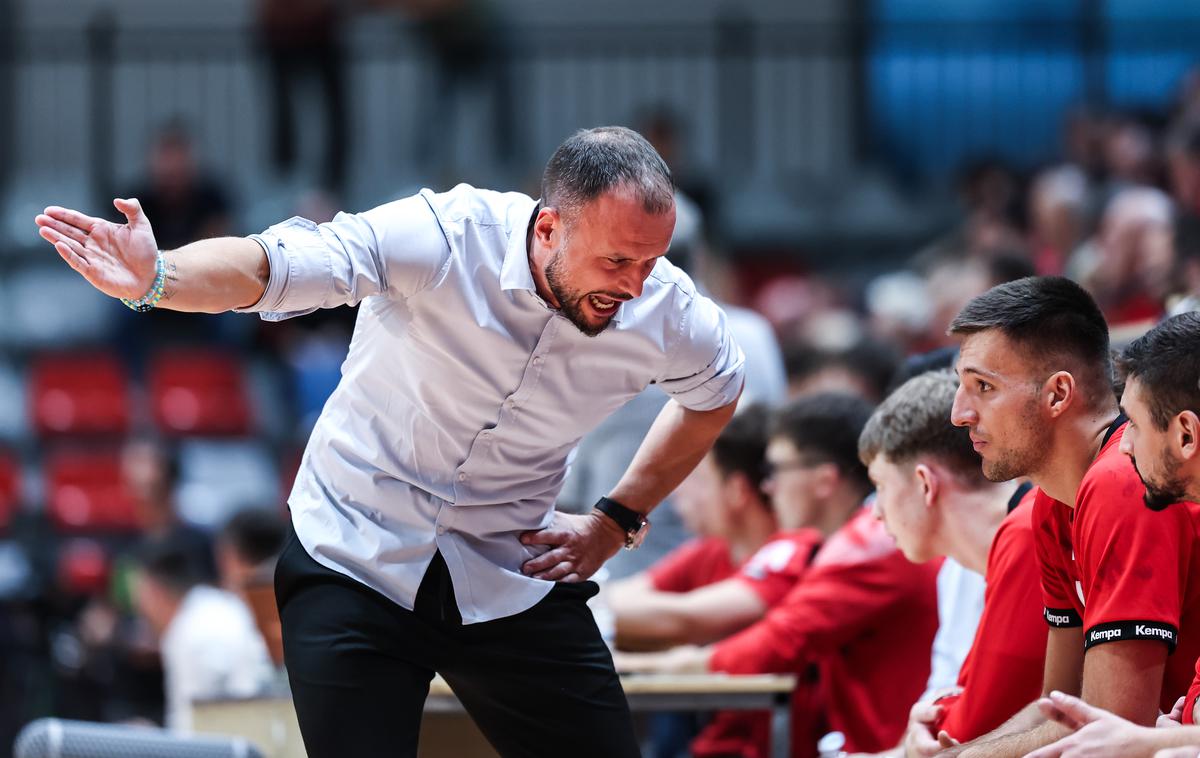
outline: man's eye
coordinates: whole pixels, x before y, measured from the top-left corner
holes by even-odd
[[[989,392],[994,388],[988,382],[980,380],[978,383],[979,390],[982,394],[982,392]]]

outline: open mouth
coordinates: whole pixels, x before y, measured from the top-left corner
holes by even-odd
[[[587,298],[592,307],[599,313],[603,315],[611,314],[616,308],[619,303],[619,301],[597,294],[589,294]]]

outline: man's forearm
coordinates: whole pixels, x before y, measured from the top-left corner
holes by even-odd
[[[269,275],[268,259],[261,245],[252,239],[236,237],[225,237],[199,241],[164,253],[165,275],[164,295],[157,307],[178,311],[215,313],[251,306],[260,300],[265,290]]]
[[[1031,751],[1052,743],[1069,733],[1067,729],[1042,717],[1035,704],[1031,704],[992,732],[968,743],[938,754],[938,758],[957,756],[964,758],[1021,758]]]
[[[689,410],[672,400],[660,412],[629,467],[610,495],[615,500],[636,511],[647,513],[673,491],[701,460],[732,416],[736,408],[736,402],[710,411]]]
[[[651,591],[642,596],[629,595],[611,598],[609,604],[614,616],[618,645],[625,649],[658,649],[683,643],[685,639],[685,625],[675,613],[665,612],[662,593]]]

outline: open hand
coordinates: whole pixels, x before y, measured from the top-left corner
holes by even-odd
[[[550,525],[542,529],[523,533],[520,538],[524,545],[547,545],[551,548],[541,555],[526,561],[522,567],[522,572],[535,578],[553,581],[578,582],[589,578],[613,555],[625,544],[625,534],[615,522],[598,512],[581,515],[556,512]]]
[[[1039,700],[1038,707],[1046,717],[1076,732],[1058,741],[1028,754],[1027,758],[1125,758],[1129,756],[1152,755],[1154,748],[1155,729],[1139,726],[1105,710],[1091,706],[1079,698],[1053,691],[1050,696]]]
[[[98,290],[109,296],[136,300],[146,295],[156,278],[157,245],[150,224],[136,199],[114,199],[114,206],[126,216],[127,224],[117,224],[72,210],[56,206],[49,207],[35,218],[41,236],[53,245],[60,256]]]

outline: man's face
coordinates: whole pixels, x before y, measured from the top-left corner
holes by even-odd
[[[820,501],[817,478],[822,467],[834,465],[820,461],[801,451],[787,438],[777,437],[769,442],[766,453],[767,467],[770,473],[764,484],[764,490],[769,496],[780,530],[794,530],[815,524],[819,517]]]
[[[559,218],[558,241],[545,267],[545,276],[551,293],[562,314],[587,336],[596,336],[607,328],[620,303],[640,296],[644,282],[668,248],[675,223],[675,208],[663,214],[648,214],[638,199],[628,192],[616,191],[606,193],[583,207],[569,219]]]
[[[1136,377],[1128,380],[1120,403],[1129,421],[1124,431],[1120,445],[1120,451],[1129,456],[1146,489],[1143,497],[1147,506],[1154,510],[1161,510],[1172,504],[1187,499],[1188,482],[1179,474],[1182,463],[1170,446],[1170,428],[1163,430],[1158,429],[1153,420],[1150,409],[1144,398],[1141,384]]]
[[[962,343],[956,368],[960,379],[952,411],[951,423],[968,428],[975,450],[981,455],[983,473],[989,481],[998,482],[1031,475],[1044,460],[1051,446],[1050,421],[1040,403],[1044,379],[1010,340],[998,330],[992,329],[967,336]]]
[[[875,489],[873,510],[906,558],[915,563],[925,562],[938,556],[931,546],[933,531],[933,514],[926,504],[923,488],[912,464],[895,464],[881,454],[875,456],[868,467],[868,472]]]
[[[684,480],[676,490],[673,504],[685,525],[692,533],[702,537],[727,536],[728,517],[725,480],[709,452],[700,463]]]

